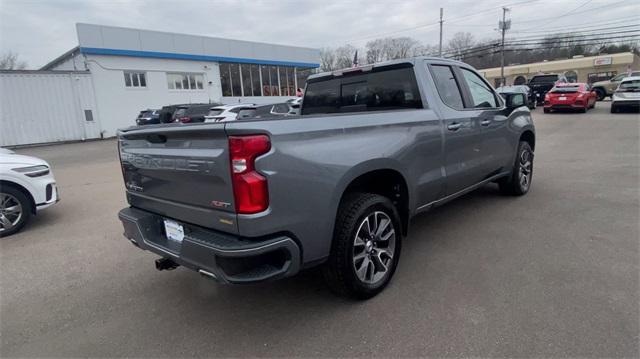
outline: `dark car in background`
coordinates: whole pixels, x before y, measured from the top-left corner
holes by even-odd
[[[160,122],[160,110],[154,109],[147,109],[140,111],[140,112],[136,119],[136,124],[140,126],[143,125],[155,124],[159,124]]]
[[[537,105],[543,103],[545,94],[549,91],[558,83],[565,83],[569,82],[565,76],[561,74],[539,74],[533,76],[529,81],[528,85],[533,93],[535,97]]]
[[[204,104],[200,103],[201,104],[192,104],[182,105],[178,106],[173,114],[173,122],[190,123],[204,122],[206,117],[209,113],[210,107],[219,105],[215,103],[208,103]]]

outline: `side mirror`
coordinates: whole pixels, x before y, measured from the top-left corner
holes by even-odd
[[[508,93],[510,94],[506,94],[506,107],[513,110],[514,109],[525,105],[526,101],[525,96],[523,93]]]

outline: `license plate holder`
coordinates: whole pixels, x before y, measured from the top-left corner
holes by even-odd
[[[176,242],[178,243],[182,243],[184,236],[184,227],[180,224],[175,221],[167,219],[164,219],[164,223],[166,238],[170,241]]]
[[[563,96],[559,97],[559,100],[563,101],[568,99],[566,98],[568,97]]]

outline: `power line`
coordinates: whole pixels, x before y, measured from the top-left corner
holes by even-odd
[[[636,41],[640,35],[640,34],[634,34],[630,35],[612,36],[600,38],[600,37],[580,39],[573,41],[569,40],[554,44],[553,41],[532,43],[528,42],[515,42],[505,43],[505,46],[509,46],[512,48],[522,46],[549,45],[553,48],[584,46],[588,46],[594,44],[599,44],[603,42],[609,42],[616,43],[632,41]],[[500,46],[500,42],[497,40],[493,42],[485,45],[448,51],[443,54],[444,56],[463,57],[473,54],[486,51],[490,51]],[[618,39],[615,41],[609,41],[613,39]],[[536,47],[540,50],[543,50],[539,47]]]
[[[585,29],[584,31],[591,31],[594,25],[600,26],[611,25],[636,21],[638,20],[638,16],[633,16],[625,18],[620,18],[617,20],[605,20],[594,22],[590,22],[589,25],[569,26],[550,27],[545,27],[545,30],[536,30],[532,31],[516,30],[512,31],[515,33],[533,33],[531,34],[560,30]]]
[[[482,49],[481,51],[472,51],[464,53],[456,54],[452,54],[444,55],[444,57],[449,58],[463,58],[467,59],[469,58],[480,57],[488,55],[493,55],[501,52],[501,50],[496,50],[495,48],[498,46],[494,46],[494,49],[491,48]],[[544,48],[536,47],[516,47],[505,48],[505,52],[530,51],[539,51],[544,50]],[[579,44],[581,46],[592,46],[597,45],[604,46],[608,45],[619,44],[621,41],[600,41],[596,42],[592,42]],[[561,45],[559,46],[555,46],[551,49],[556,49],[571,48],[577,45]],[[630,41],[640,41],[640,36],[636,36]]]
[[[439,25],[439,21],[435,21],[437,22],[428,23],[415,26],[403,29],[387,32],[370,35],[363,37],[353,39],[341,40],[341,42],[348,43],[356,42],[368,39],[381,37],[409,31],[416,30],[421,28],[425,28]],[[542,0],[528,0],[495,7],[469,14],[463,15],[449,19],[448,21],[454,20],[458,20],[466,18],[472,17],[501,8],[505,6],[528,5]]]
[[[634,30],[622,30],[603,33],[579,35],[559,36],[554,36],[552,33],[542,37],[514,38],[508,39],[508,45],[521,44],[532,45],[537,44],[546,45],[554,42],[569,43],[578,43],[587,41],[602,40],[608,40],[614,38],[623,38],[633,36],[640,31],[640,29]],[[491,42],[484,44],[471,46],[459,49],[451,49],[444,52],[446,54],[460,54],[469,51],[481,51],[481,50],[493,48],[499,45],[499,40],[492,40]]]

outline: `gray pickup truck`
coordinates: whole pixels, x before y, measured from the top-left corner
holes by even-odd
[[[494,181],[505,194],[524,195],[531,186],[535,130],[523,94],[513,93],[501,98],[475,70],[462,62],[420,57],[313,75],[308,79],[300,116],[241,120],[223,123],[177,124],[131,127],[118,133],[119,152],[129,206],[119,212],[125,236],[136,246],[160,255],[155,266],[161,270],[184,266],[223,283],[250,283],[292,276],[304,268],[320,265],[330,288],[341,295],[368,299],[383,290],[393,275],[400,257],[402,238],[408,234],[409,218]]]

